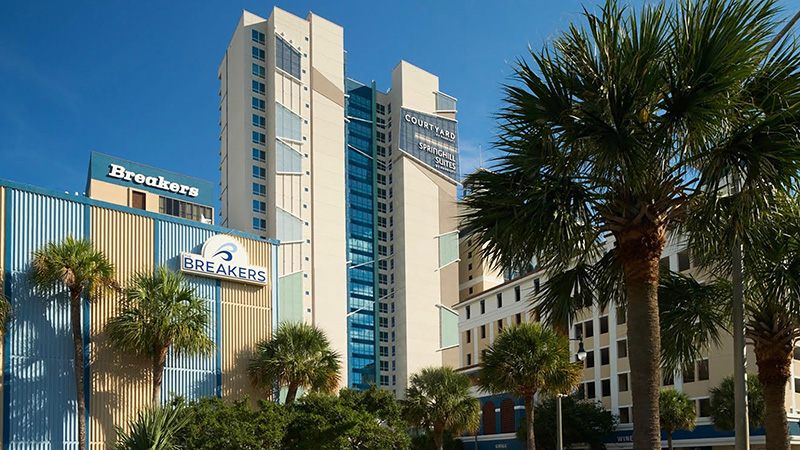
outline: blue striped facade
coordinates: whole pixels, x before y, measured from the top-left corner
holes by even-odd
[[[0,186],[4,186],[6,213],[0,224],[5,231],[4,278],[4,291],[12,305],[13,313],[4,342],[3,367],[3,449],[78,449],[77,409],[69,303],[66,291],[38,292],[33,290],[27,279],[33,252],[49,242],[57,242],[70,235],[91,239],[91,205],[154,218],[155,263],[177,270],[179,252],[199,253],[203,242],[213,235],[224,233],[273,244],[273,257],[277,242],[220,227],[123,207],[82,197],[67,195],[0,179]],[[209,335],[217,345],[217,355],[189,357],[169,354],[162,387],[162,401],[177,395],[190,399],[221,394],[221,332],[220,307],[222,294],[219,281],[208,278],[186,276],[200,298],[205,299],[212,317]],[[90,416],[89,322],[91,303],[85,301],[83,307],[86,408]],[[276,303],[275,291],[276,267],[272,264],[272,303]]]

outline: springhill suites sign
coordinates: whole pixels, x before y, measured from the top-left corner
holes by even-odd
[[[399,149],[413,156],[441,174],[453,180],[458,181],[459,165],[458,154],[457,121],[408,109],[402,108],[402,120],[400,128]]]

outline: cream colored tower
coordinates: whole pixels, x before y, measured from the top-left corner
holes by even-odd
[[[337,349],[346,349],[346,301],[345,204],[344,64],[343,31],[341,27],[313,14],[304,19],[274,7],[268,20],[244,11],[219,69],[220,89],[221,225],[280,240],[279,273],[279,314],[281,320],[312,322],[324,329]],[[347,362],[345,358],[342,375],[346,383]]]

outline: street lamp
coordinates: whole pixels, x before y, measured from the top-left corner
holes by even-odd
[[[561,400],[566,394],[557,394],[556,404],[557,414],[557,450],[563,450],[563,435],[562,412],[562,405]],[[587,354],[585,350],[582,338],[582,334],[579,333],[576,338],[567,338],[571,341],[578,341],[579,343],[578,349],[576,356],[577,361],[582,361],[586,358]]]

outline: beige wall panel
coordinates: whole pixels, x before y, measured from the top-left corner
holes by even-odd
[[[304,113],[302,94],[302,89],[300,84],[297,80],[278,69],[275,75],[275,91],[276,101],[280,103],[291,111],[300,116],[307,118],[307,113]]]
[[[247,373],[247,366],[255,344],[271,335],[271,321],[272,313],[271,284],[267,286],[258,286],[228,281],[221,281],[221,320],[222,324],[221,343],[222,367],[222,396],[226,398],[238,398],[246,395],[253,399],[264,398],[263,393],[259,393],[251,386]],[[272,245],[261,241],[237,237],[247,251],[252,265],[266,267],[270,274],[272,267]]]
[[[91,306],[91,321],[90,334],[91,338],[90,361],[91,365],[90,428],[90,448],[103,449],[117,437],[113,426],[125,424],[143,407],[151,403],[151,378],[149,361],[121,353],[112,347],[104,331],[105,326],[109,319],[117,314],[122,297],[120,293],[108,293],[94,300]],[[91,235],[94,246],[105,254],[115,267],[115,280],[124,287],[136,272],[153,270],[154,262],[153,219],[103,208],[91,207]]]
[[[298,217],[302,217],[302,199],[300,194],[302,191],[302,176],[299,174],[276,174],[277,200],[277,205],[283,209]]]

